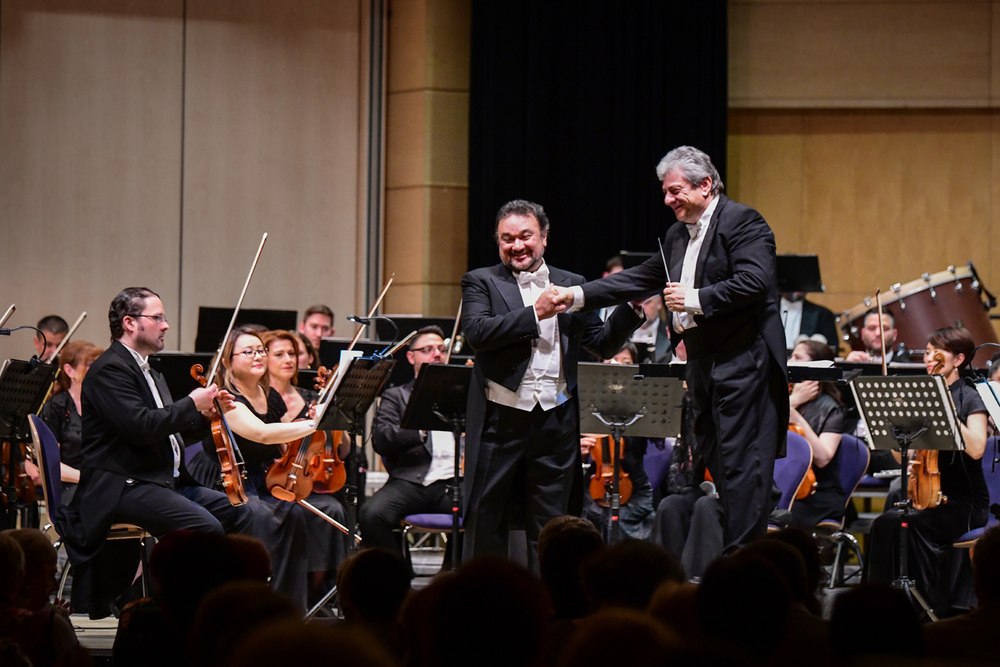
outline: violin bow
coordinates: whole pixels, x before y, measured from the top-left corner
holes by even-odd
[[[16,309],[15,304],[11,304],[10,306],[4,314],[0,319],[0,327],[2,327],[10,317]]]
[[[57,360],[60,353],[64,346],[69,342],[71,338],[87,316],[87,312],[83,311],[53,353],[45,362],[48,363],[52,362],[53,360]]]
[[[877,289],[875,294],[879,321],[878,323],[879,329],[881,349],[881,363],[883,376],[887,376],[887,367],[886,350],[884,333],[884,329],[882,323],[883,310],[880,295],[880,289]]]
[[[235,308],[229,325],[221,341],[207,380],[207,384],[211,384],[214,380],[221,362],[222,350],[233,329],[244,299],[264,246],[268,236],[266,232],[263,235],[258,249]]]
[[[451,337],[444,362],[444,364],[449,364],[455,344],[458,332],[464,299],[460,299],[460,300]]]
[[[372,318],[379,307],[388,289],[391,285],[394,279],[394,273],[392,273],[380,292],[372,306],[370,308],[366,317],[368,319]],[[322,405],[325,401],[334,383],[329,381],[324,387],[316,401],[317,405]],[[366,325],[359,325],[358,329],[345,351],[351,351],[360,339]]]

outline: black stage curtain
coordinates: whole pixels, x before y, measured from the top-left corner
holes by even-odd
[[[546,258],[552,265],[598,278],[606,260],[621,249],[652,252],[675,216],[664,204],[654,167],[667,151],[679,145],[690,144],[709,153],[725,181],[727,117],[727,13],[725,0],[678,2],[663,0],[473,0],[470,120],[469,227],[469,268],[492,265],[498,260],[493,219],[502,203],[520,197],[544,205],[552,225]]]

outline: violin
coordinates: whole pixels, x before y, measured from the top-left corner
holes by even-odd
[[[2,453],[0,453],[0,474],[2,483],[5,487],[12,475],[14,481],[13,485],[17,499],[26,504],[31,504],[35,502],[35,486],[32,479],[27,473],[25,463],[32,457],[27,444],[4,440],[2,444]],[[6,507],[8,501],[6,493],[0,493],[0,499]],[[19,448],[19,456],[12,457],[13,452],[11,448],[12,444]]]
[[[238,448],[235,444],[235,438],[226,421],[221,408],[216,398],[215,403],[217,417],[213,418],[211,425],[212,436],[221,469],[221,485],[229,500],[234,507],[246,503],[248,499],[243,483],[246,476],[242,456],[238,454]],[[191,367],[190,374],[204,388],[208,383],[204,375],[204,367],[198,363]]]
[[[938,463],[939,455],[939,450],[914,450],[910,459],[909,468],[907,495],[914,508],[920,510],[933,508],[947,503],[947,496],[942,493],[940,472]],[[939,351],[933,355],[935,366],[930,374],[939,374],[944,364],[944,355]]]
[[[590,452],[594,465],[589,487],[591,496],[596,503],[603,507],[610,507],[613,486],[614,470],[611,447],[612,439],[611,435],[602,435],[595,438],[596,442]],[[629,501],[633,491],[633,486],[628,474],[619,466],[619,476],[618,483],[620,502],[623,505]],[[624,437],[618,443],[618,459],[620,463],[624,458]]]
[[[800,500],[814,494],[816,491],[818,484],[815,472],[811,464],[803,480],[796,492],[795,499]],[[798,424],[789,423],[788,430],[805,437],[805,430]]]
[[[307,497],[315,490],[319,492],[330,493],[340,490],[346,482],[346,468],[340,459],[336,444],[340,439],[341,431],[335,431],[330,440],[324,431],[317,431],[309,435],[289,443],[283,455],[270,466],[266,475],[266,485],[274,497],[290,502],[301,500]],[[333,373],[321,366],[316,381],[316,389],[321,390]]]

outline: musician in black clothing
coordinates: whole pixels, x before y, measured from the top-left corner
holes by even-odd
[[[975,346],[971,335],[965,328],[949,327],[936,331],[929,339],[923,358],[929,373],[942,374],[945,378],[961,424],[961,433],[966,447],[964,451],[941,451],[938,457],[942,493],[947,497],[947,502],[925,510],[911,510],[909,516],[909,576],[915,580],[931,607],[946,612],[955,589],[954,573],[949,558],[952,543],[967,531],[987,525],[989,494],[980,460],[985,452],[987,437],[987,410],[972,381],[960,374],[971,362]],[[873,521],[869,542],[870,557],[866,560],[868,580],[891,581],[897,577],[899,538],[900,510],[893,507]]]
[[[813,456],[812,467],[817,482],[815,492],[805,498],[795,500],[791,508],[793,524],[809,531],[813,530],[819,522],[829,520],[842,521],[845,510],[844,493],[839,476],[840,456],[840,444],[844,428],[845,411],[841,402],[839,391],[834,383],[806,381],[793,385],[790,395],[790,423],[799,427],[810,446]],[[833,355],[829,346],[816,340],[807,340],[796,345],[791,356],[792,361],[833,360]]]
[[[410,343],[406,358],[413,365],[415,378],[406,384],[385,390],[374,421],[372,441],[375,452],[381,456],[390,478],[362,507],[358,518],[365,547],[382,547],[398,552],[400,545],[394,530],[400,528],[400,521],[406,516],[419,513],[449,513],[451,509],[450,487],[454,482],[454,441],[452,433],[441,431],[426,432],[399,428],[418,374],[424,365],[443,363],[446,350],[443,330],[435,325],[420,328]]]
[[[59,445],[63,504],[68,504],[75,493],[80,477],[80,471],[83,461],[81,448],[82,444],[81,392],[83,379],[91,365],[104,351],[99,347],[86,341],[73,341],[65,346],[59,356],[59,365],[62,371],[53,389],[53,394],[40,411],[39,416],[50,429]]]

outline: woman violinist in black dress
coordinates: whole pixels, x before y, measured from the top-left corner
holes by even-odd
[[[961,425],[961,432],[965,445],[965,451],[940,451],[938,458],[942,493],[947,497],[947,502],[924,510],[909,510],[908,573],[932,608],[944,613],[951,606],[957,588],[955,566],[967,568],[967,558],[951,560],[951,544],[966,532],[986,525],[988,518],[989,494],[981,464],[987,442],[987,410],[972,381],[960,373],[971,362],[975,346],[971,335],[965,328],[949,327],[937,331],[929,337],[923,359],[928,371],[944,376]],[[870,533],[868,567],[868,580],[891,582],[898,576],[900,510],[892,507],[874,520]]]

